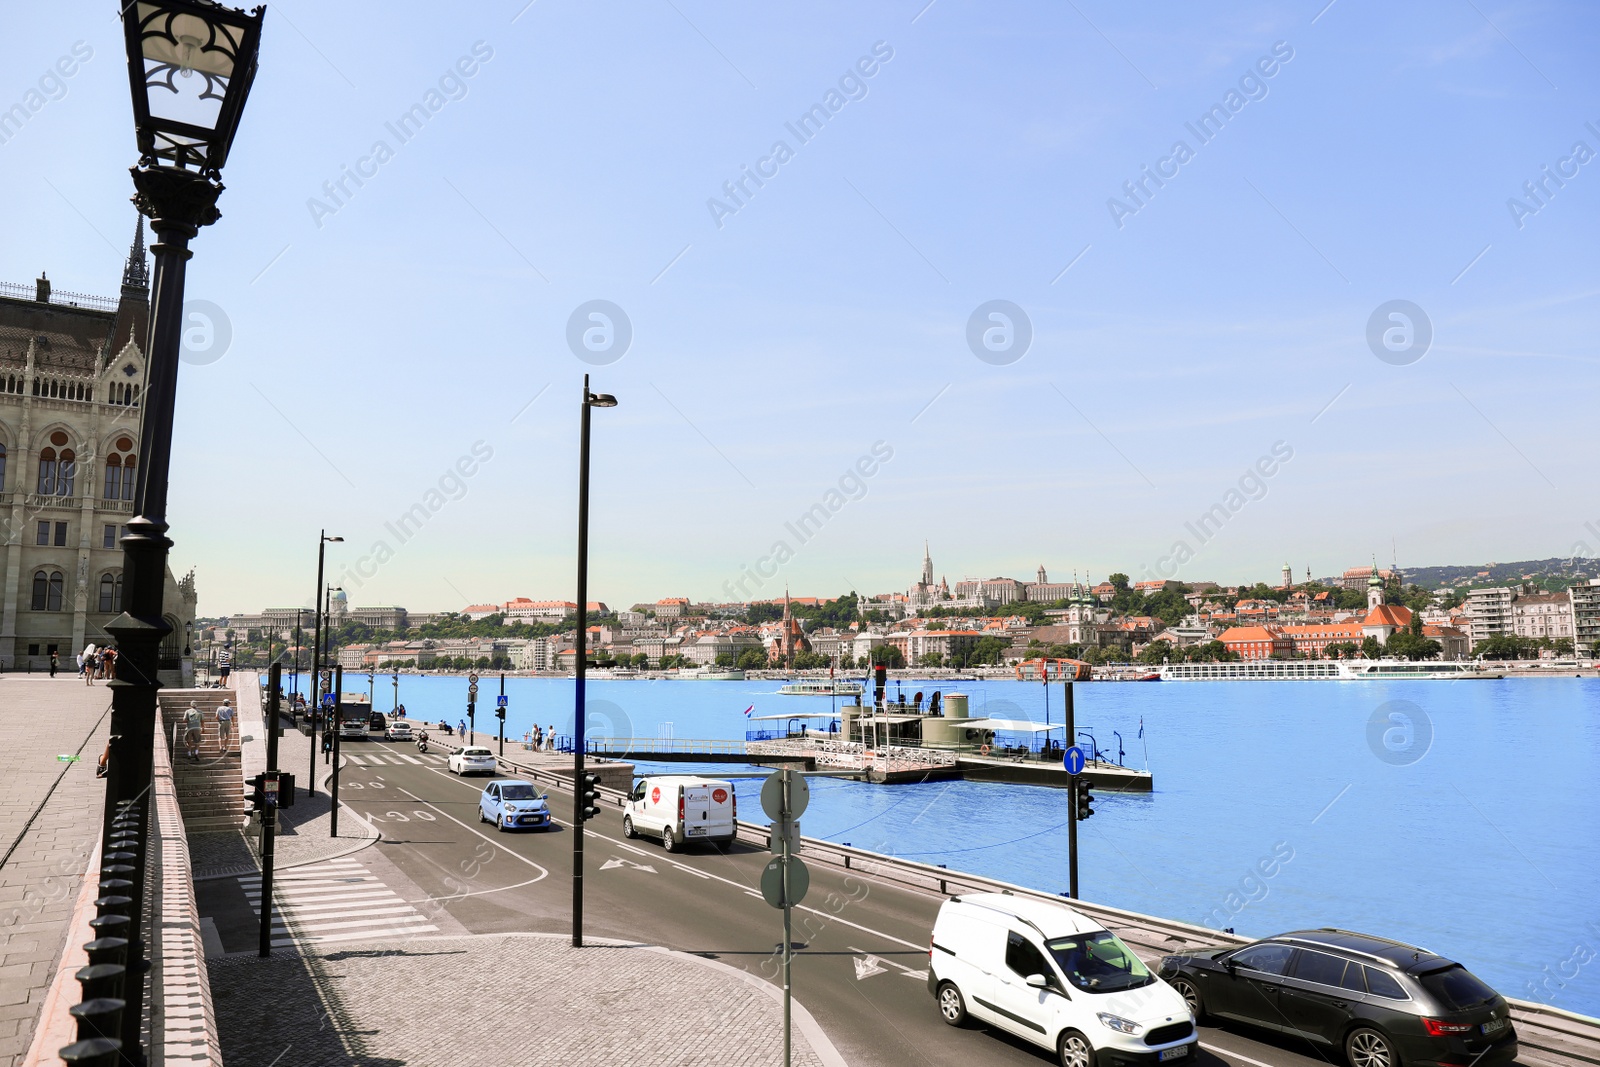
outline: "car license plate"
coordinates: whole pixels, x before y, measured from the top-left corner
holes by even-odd
[[[707,832],[705,827],[690,827],[688,830],[688,834],[692,836],[703,835]]]
[[[1159,1055],[1159,1060],[1163,1062],[1178,1059],[1185,1057],[1189,1054],[1189,1045],[1183,1045],[1161,1051]]]
[[[1482,1024],[1481,1029],[1484,1034],[1493,1034],[1503,1029],[1508,1021],[1503,1018],[1491,1020]]]

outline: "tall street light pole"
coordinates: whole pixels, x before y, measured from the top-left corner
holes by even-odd
[[[584,396],[581,408],[578,539],[576,674],[575,685],[574,763],[573,892],[572,945],[582,947],[583,869],[583,845],[586,802],[584,797],[587,582],[590,428],[591,408],[611,408],[617,405],[616,397],[606,394],[596,394],[589,391],[589,376],[584,376]]]
[[[323,618],[323,602],[325,547],[328,542],[343,542],[342,536],[328,536],[324,528],[319,534],[317,581],[313,602],[315,620],[314,631],[313,658],[311,662],[310,741],[311,752],[306,785],[308,798],[315,794],[315,781],[317,746],[317,718],[320,708],[321,662]],[[324,733],[328,727],[324,718]]]
[[[122,540],[125,610],[105,627],[118,647],[108,747],[101,876],[126,884],[125,968],[108,991],[102,983],[89,997],[121,1000],[121,1017],[96,1020],[101,1037],[82,1040],[67,1048],[79,1062],[114,1054],[135,1065],[145,1062],[140,1038],[147,964],[142,922],[161,641],[173,630],[164,613],[164,586],[169,549],[167,506],[189,240],[221,216],[215,204],[224,188],[220,178],[256,73],[263,9],[248,13],[197,0],[146,0],[121,7],[139,158],[131,172],[136,191],[133,200],[156,234],[149,334],[142,340],[147,368],[132,519]]]

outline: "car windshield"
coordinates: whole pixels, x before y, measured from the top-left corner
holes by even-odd
[[[501,789],[502,797],[507,800],[529,800],[536,799],[537,795],[532,785],[526,784],[504,784]]]
[[[1057,964],[1070,982],[1078,989],[1089,992],[1104,993],[1139,987],[1152,983],[1155,978],[1132,951],[1111,932],[1102,930],[1086,934],[1050,940],[1045,944]]]
[[[1457,1011],[1471,1008],[1495,999],[1498,994],[1465,968],[1458,965],[1422,974],[1419,978],[1421,985],[1447,1009]]]

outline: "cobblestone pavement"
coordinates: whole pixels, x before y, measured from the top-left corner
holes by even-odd
[[[0,675],[0,729],[6,732],[6,745],[0,748],[0,849],[10,850],[0,869],[0,1067],[15,1067],[27,1053],[41,1005],[64,947],[73,906],[100,828],[104,791],[95,775],[95,764],[105,745],[111,692],[103,685],[87,686],[75,676],[63,675],[51,681],[47,676]],[[61,754],[81,756],[77,762],[58,761]]]
[[[275,869],[282,869],[339,857],[361,849],[377,838],[374,830],[347,810],[341,812],[338,838],[330,838],[331,804],[322,780],[329,768],[319,755],[316,766],[317,793],[309,799],[304,792],[311,740],[297,730],[286,728],[279,742],[279,767],[296,776],[296,796],[294,806],[279,810],[279,827],[275,842]],[[212,832],[191,834],[189,842],[195,879],[202,880],[253,873],[258,870],[259,831],[251,832]]]
[[[386,1067],[410,1064],[418,1067],[560,1063],[573,1067],[642,1063],[658,1067],[752,1067],[782,1064],[782,1009],[767,985],[723,964],[643,946],[594,945],[574,950],[565,938],[526,934],[408,939],[402,948],[337,946],[304,955],[286,953],[264,960],[245,954],[210,959],[210,977],[225,1061],[230,1067]],[[793,1030],[795,1065],[843,1064],[822,1037],[822,1055],[812,1047],[798,1021]]]

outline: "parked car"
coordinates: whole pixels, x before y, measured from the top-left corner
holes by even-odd
[[[397,719],[389,722],[384,731],[385,739],[389,741],[402,741],[409,742],[415,739],[411,724],[407,720]]]
[[[1457,962],[1415,946],[1379,937],[1330,928],[1287,933],[1240,947],[1166,956],[1160,962],[1160,972],[1181,994],[1198,1020],[1211,1017],[1248,1023],[1341,1050],[1352,1067],[1491,1067],[1515,1060],[1518,1044],[1506,1000]]]
[[[385,732],[387,728],[388,722],[384,714],[375,710],[370,713],[369,720],[369,731]]]
[[[548,829],[552,823],[547,802],[548,794],[540,793],[532,783],[520,780],[504,780],[491,783],[486,787],[480,799],[480,821],[494,823],[500,831],[515,828],[539,828]]]
[[[686,775],[666,775],[641,778],[630,794],[624,811],[623,836],[630,838],[643,834],[660,837],[667,852],[675,851],[691,841],[710,841],[723,848],[736,837],[737,804],[731,782]]]
[[[1100,923],[1061,903],[1007,894],[969,894],[942,903],[932,932],[928,984],[944,1021],[956,1027],[975,1019],[1052,1051],[1065,1067],[1128,1067],[1189,1062],[1195,1058],[1198,1039],[1188,1006],[1178,992],[1147,968],[1130,948]]]
[[[495,758],[490,749],[483,747],[474,747],[468,746],[461,749],[450,755],[447,760],[448,769],[459,776],[463,776],[468,773],[495,773],[497,767]]]

